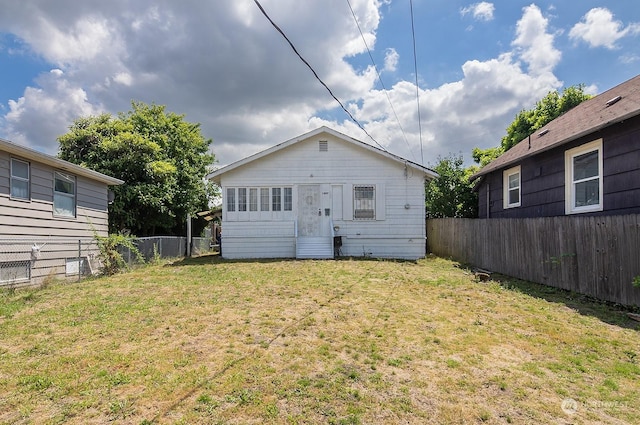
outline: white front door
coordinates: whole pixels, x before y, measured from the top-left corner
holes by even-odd
[[[302,237],[315,237],[330,236],[330,231],[329,227],[331,218],[330,204],[330,188],[325,188],[324,185],[301,185],[298,189],[298,234]]]

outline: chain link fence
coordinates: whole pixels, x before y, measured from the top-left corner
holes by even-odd
[[[22,237],[13,239],[0,239],[0,287],[17,287],[40,284],[49,279],[59,278],[70,279],[78,279],[98,273],[101,267],[99,259],[99,250],[95,239],[83,239],[27,238]],[[135,242],[145,261],[164,258],[181,258],[187,256],[187,239],[183,237],[160,236],[156,237],[137,238]],[[192,238],[191,255],[202,255],[213,251],[214,247],[211,243],[211,238]],[[136,257],[127,249],[120,251],[130,266],[136,262]]]
[[[100,266],[98,259],[98,249],[96,241],[92,239],[19,238],[21,239],[0,239],[0,286],[10,286],[15,287],[41,283],[49,278],[75,278],[80,279],[85,276],[93,274]]]

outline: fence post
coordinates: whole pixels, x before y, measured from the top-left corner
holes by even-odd
[[[81,244],[82,242],[80,238],[78,241],[78,281],[82,280],[81,279],[81,275],[82,271],[81,269],[82,261],[82,255],[81,257],[82,249]]]

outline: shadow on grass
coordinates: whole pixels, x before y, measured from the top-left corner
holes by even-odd
[[[491,275],[491,280],[496,282],[505,289],[518,292],[553,303],[560,303],[577,312],[583,315],[595,317],[603,322],[625,328],[640,331],[640,323],[629,318],[627,313],[632,312],[639,312],[637,307],[621,305],[604,301],[582,294],[567,290],[522,280],[495,273]]]
[[[246,259],[225,259],[221,257],[219,253],[212,253],[189,258],[181,258],[166,265],[166,267],[188,266],[205,265],[217,264],[258,263],[277,263],[284,262],[307,261],[333,261],[337,262],[342,261],[377,262],[405,263],[412,264],[417,264],[417,260],[390,259],[386,259],[367,257],[338,257],[334,259],[320,260],[312,260],[289,258],[268,258]]]

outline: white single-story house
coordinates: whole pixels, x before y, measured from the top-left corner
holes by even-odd
[[[108,236],[108,202],[110,185],[121,185],[123,181],[13,143],[0,138],[0,286],[20,286],[41,283],[46,277],[62,277],[79,276],[90,271],[98,252],[93,232],[101,236]]]
[[[425,180],[437,177],[436,173],[430,169],[325,127],[321,127],[222,168],[207,177],[222,188],[222,257],[230,259],[260,258],[331,258],[342,256],[408,259],[417,259],[426,256]]]

